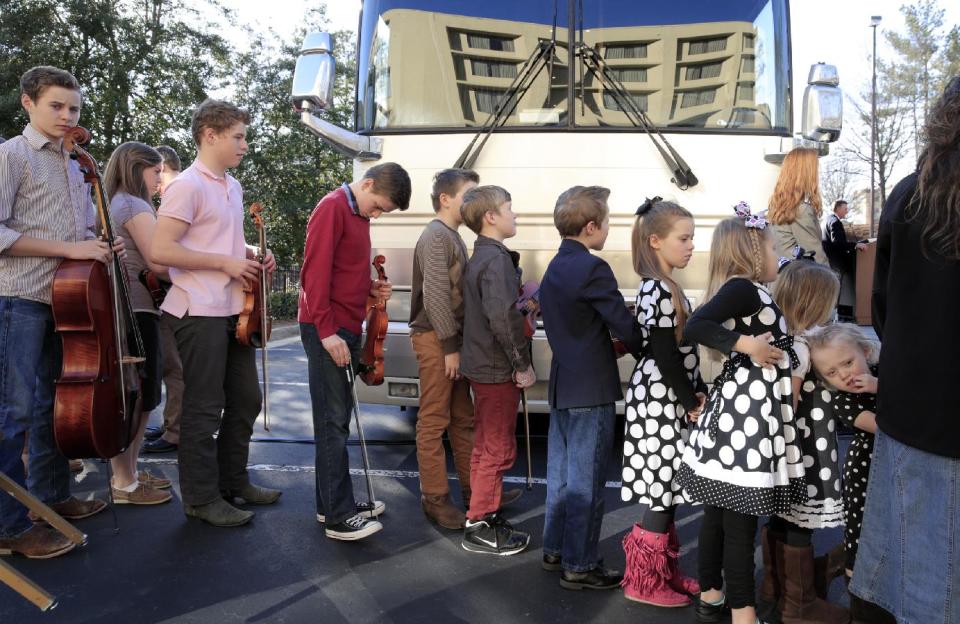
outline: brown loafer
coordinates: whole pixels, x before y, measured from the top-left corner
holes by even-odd
[[[70,520],[78,520],[90,517],[106,509],[106,504],[103,500],[96,499],[84,501],[80,500],[75,497],[71,497],[66,500],[59,503],[49,505],[54,511],[64,518]]]
[[[172,480],[161,477],[155,475],[148,470],[145,469],[138,472],[138,481],[142,484],[152,488],[161,490],[168,489],[172,486]]]
[[[155,505],[165,503],[172,499],[172,493],[154,488],[143,483],[139,483],[136,489],[131,492],[114,488],[112,490],[112,494],[115,504],[148,505]]]
[[[46,526],[34,526],[15,538],[0,538],[0,555],[10,555],[15,553],[31,559],[47,559],[56,557],[66,553],[75,548],[75,544],[58,532]]]

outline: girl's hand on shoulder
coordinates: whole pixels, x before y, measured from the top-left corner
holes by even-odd
[[[878,390],[878,378],[868,373],[864,373],[855,377],[853,383],[856,393],[863,393],[876,394]]]
[[[743,335],[734,346],[734,350],[749,355],[755,364],[766,367],[773,366],[780,362],[785,352],[769,343],[772,337],[772,332],[767,332],[758,336],[753,336]]]

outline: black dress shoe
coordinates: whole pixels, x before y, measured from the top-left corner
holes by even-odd
[[[169,442],[162,438],[157,438],[156,440],[148,441],[143,444],[142,448],[142,452],[147,453],[159,453],[174,452],[178,450],[178,445]]]
[[[622,573],[599,566],[588,571],[582,572],[571,572],[564,569],[561,573],[560,584],[563,588],[572,590],[591,589],[613,589],[619,587],[623,577]]]
[[[559,571],[562,569],[561,564],[561,556],[548,554],[544,553],[542,560],[542,569],[553,572],[554,571]]]
[[[158,427],[146,427],[144,435],[144,439],[151,441],[160,438],[163,434],[165,430],[163,426]]]
[[[715,605],[705,602],[699,598],[695,598],[695,613],[697,622],[705,624],[716,624],[726,622],[731,619],[731,610],[726,600],[720,605]]]

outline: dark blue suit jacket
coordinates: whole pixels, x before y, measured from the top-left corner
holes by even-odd
[[[640,326],[625,304],[612,270],[604,260],[592,254],[579,242],[565,238],[547,269],[540,286],[540,302],[544,325],[552,353],[548,400],[552,408],[563,409],[604,405],[623,399],[616,358],[610,337],[611,333],[622,340],[630,352],[639,355],[643,342]]]

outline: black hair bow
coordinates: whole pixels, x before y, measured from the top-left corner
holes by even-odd
[[[662,201],[662,197],[658,196],[653,197],[655,198],[647,198],[644,202],[636,211],[636,216],[643,216],[653,208],[654,204]]]

